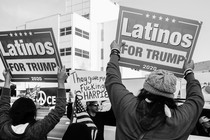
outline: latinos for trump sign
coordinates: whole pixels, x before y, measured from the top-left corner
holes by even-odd
[[[71,88],[71,93],[72,91],[74,95],[79,95],[77,96],[80,100],[85,101],[89,101],[104,100],[108,100],[108,96],[107,92],[105,88],[105,80],[106,76],[105,72],[99,71],[70,71],[69,81]]]
[[[2,61],[6,69],[10,69],[12,77],[11,81],[18,82],[57,82],[57,66],[61,67],[62,66],[59,54],[58,53],[57,47],[53,33],[52,28],[47,28],[45,29],[22,30],[0,32],[0,50]]]
[[[121,48],[121,54],[120,65],[123,66],[133,68],[139,70],[139,69],[148,71],[152,71],[158,69],[164,69],[172,72],[179,77],[183,76],[184,66],[185,59],[190,60],[192,57],[197,39],[199,34],[202,23],[197,21],[178,17],[163,14],[147,11],[125,7],[120,7],[120,8],[116,38],[117,43],[124,42],[127,44]]]

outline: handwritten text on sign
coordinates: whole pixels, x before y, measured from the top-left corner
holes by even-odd
[[[125,7],[120,7],[120,11],[118,21],[117,33],[116,38],[117,42],[124,42],[127,44],[121,48],[121,54],[120,65],[122,66],[149,71],[152,71],[158,69],[164,69],[173,72],[178,76],[182,76],[184,70],[183,68],[185,59],[190,60],[192,56],[201,26],[202,23],[197,21],[178,17],[163,14],[147,11]]]
[[[71,71],[70,74],[70,78],[69,76],[70,81],[71,91],[75,94],[77,94],[80,99],[84,101],[102,100],[108,100],[108,95],[104,85],[105,79],[105,72],[93,71]]]
[[[53,34],[52,29],[34,29],[32,30],[22,30],[14,31],[0,32],[0,47],[1,57],[3,61],[5,68],[10,69],[12,76],[12,81],[26,81],[41,82],[45,81],[53,82],[57,82],[57,71],[56,67],[61,65],[61,63],[56,44]]]

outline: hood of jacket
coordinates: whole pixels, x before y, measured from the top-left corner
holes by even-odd
[[[20,124],[15,126],[11,125],[11,127],[14,133],[19,134],[23,134],[24,133],[26,129],[29,124],[30,123],[26,123],[24,124]]]

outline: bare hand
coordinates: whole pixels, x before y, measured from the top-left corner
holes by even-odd
[[[11,80],[10,70],[8,69],[3,71],[3,75],[5,80],[6,81],[10,82]]]
[[[3,75],[5,80],[4,87],[6,88],[10,88],[10,84],[11,80],[10,70],[8,69],[3,71]]]
[[[64,65],[62,68],[59,68],[58,66],[57,74],[58,82],[65,82],[65,81],[68,77],[67,73],[66,75],[66,70]]]

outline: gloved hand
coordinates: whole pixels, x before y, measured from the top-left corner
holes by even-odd
[[[193,72],[194,68],[194,62],[195,61],[191,60],[190,61],[185,63],[184,68],[184,77],[188,75],[188,74]]]
[[[190,62],[186,62],[184,66],[185,71],[188,69],[194,70],[194,61],[192,59]]]
[[[114,42],[113,40],[110,46],[112,52],[112,50],[118,50],[120,52],[121,47],[125,45],[125,42],[119,43],[121,44],[116,43],[115,39]]]

